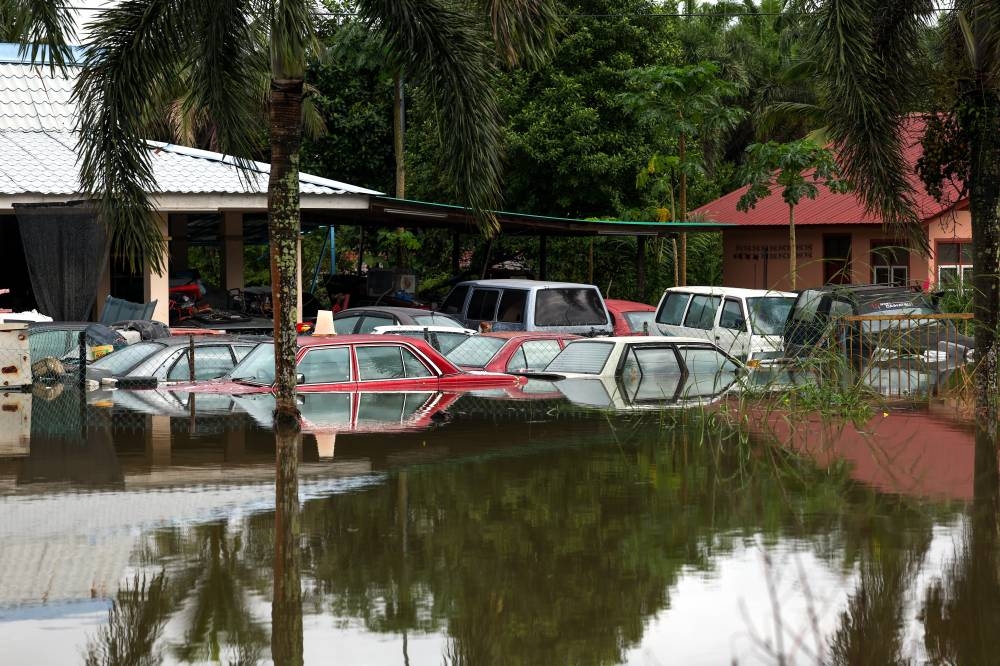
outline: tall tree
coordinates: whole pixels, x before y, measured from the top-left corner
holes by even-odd
[[[825,117],[831,138],[838,144],[840,164],[869,210],[880,212],[884,221],[919,236],[923,234],[914,205],[914,190],[907,177],[908,166],[903,154],[909,142],[904,129],[909,114],[926,98],[927,81],[923,34],[927,23],[938,14],[932,0],[827,0],[820,2],[814,38],[827,107]],[[975,378],[978,421],[989,425],[995,437],[998,413],[1000,354],[997,332],[1000,321],[1000,53],[1000,5],[990,0],[956,0],[941,22],[940,29],[945,32],[942,75],[936,82],[940,97],[924,140],[926,160],[920,172],[930,192],[944,198],[950,192],[941,182],[959,176],[961,196],[968,196],[972,228],[975,331],[977,364]]]
[[[640,115],[644,123],[652,126],[659,146],[669,145],[676,148],[678,183],[678,206],[672,212],[672,220],[683,222],[687,220],[688,204],[688,178],[694,169],[702,168],[704,157],[703,145],[717,137],[721,131],[732,128],[744,114],[742,110],[726,105],[725,100],[737,92],[737,86],[718,77],[718,67],[709,61],[694,65],[681,67],[655,66],[635,70],[630,73],[635,92],[625,96],[626,104]],[[678,264],[680,285],[687,285],[687,234],[681,231]],[[647,171],[659,161],[655,153],[647,166]],[[658,153],[666,150],[658,147]]]
[[[747,149],[749,158],[746,170],[746,181],[749,186],[737,203],[737,208],[744,211],[754,207],[759,200],[771,194],[773,187],[780,188],[782,197],[789,209],[789,268],[791,288],[796,289],[797,266],[794,210],[802,198],[814,199],[819,193],[818,186],[823,185],[832,192],[841,193],[848,191],[848,184],[841,178],[832,152],[808,139],[781,144],[774,142],[750,145]]]

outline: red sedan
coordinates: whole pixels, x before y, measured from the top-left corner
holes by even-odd
[[[510,373],[514,372],[541,371],[561,351],[567,341],[581,337],[576,335],[565,333],[510,331],[497,331],[470,336],[446,354],[447,358],[463,369]]]
[[[659,333],[655,325],[655,319],[656,307],[648,304],[632,301],[613,299],[607,299],[605,303],[608,311],[612,318],[615,336],[642,335],[658,335]],[[648,325],[648,331],[643,327]]]
[[[459,368],[423,340],[396,336],[371,335],[300,336],[297,357],[298,392],[363,391],[369,392],[404,391],[458,391],[519,386],[524,378],[493,372],[468,372]],[[274,383],[274,343],[266,342],[257,346],[225,377],[219,380],[193,383],[186,387],[174,386],[174,390],[235,394],[266,393],[272,390]]]

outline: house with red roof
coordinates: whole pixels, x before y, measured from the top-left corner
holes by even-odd
[[[924,120],[914,115],[904,127],[905,155],[921,227],[918,231],[926,240],[931,254],[924,255],[905,234],[887,227],[878,216],[868,212],[855,193],[837,194],[820,185],[816,199],[803,199],[795,208],[797,274],[796,287],[801,289],[831,283],[876,283],[915,284],[931,288],[956,281],[970,280],[972,263],[971,224],[967,198],[960,198],[958,186],[947,187],[945,201],[939,202],[927,193],[914,168],[922,152],[920,141],[924,128]],[[692,211],[691,219],[734,225],[723,227],[723,286],[787,289],[791,286],[789,272],[789,211],[778,187],[748,212],[737,211],[737,203],[748,188],[743,187]]]

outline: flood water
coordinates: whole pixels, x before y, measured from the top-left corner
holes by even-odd
[[[880,410],[857,426],[765,410],[752,412],[742,426],[727,425],[716,411],[620,413],[582,409],[557,400],[508,400],[468,395],[313,396],[302,407],[308,425],[298,444],[277,450],[264,403],[246,405],[218,396],[206,399],[122,392],[81,401],[71,389],[3,396],[0,432],[0,664],[301,663],[433,665],[524,664],[992,664],[1000,621],[996,450],[946,409]]]

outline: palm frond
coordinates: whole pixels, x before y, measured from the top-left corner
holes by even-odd
[[[397,54],[409,75],[420,80],[439,109],[438,118],[445,157],[442,169],[458,195],[470,204],[482,231],[493,234],[499,228],[492,210],[499,206],[502,168],[502,123],[494,84],[497,71],[487,41],[482,39],[481,27],[446,0],[359,0],[359,10],[365,21],[381,35],[390,51]]]
[[[819,14],[814,39],[818,64],[828,87],[826,119],[830,135],[839,150],[838,157],[844,175],[856,185],[858,195],[868,210],[879,213],[885,223],[911,232],[917,219],[913,201],[913,190],[907,178],[909,167],[903,156],[904,143],[903,124],[918,86],[914,76],[922,17],[933,7],[929,0],[827,0]]]
[[[22,57],[30,53],[30,58],[33,63],[47,63],[50,73],[56,70],[65,71],[68,64],[73,61],[73,54],[69,44],[75,41],[75,21],[72,8],[64,3],[47,0],[21,0],[14,4],[8,16],[13,22],[14,29],[20,40],[19,53]]]
[[[552,54],[556,45],[556,37],[561,26],[561,21],[558,3],[551,0],[485,0],[489,17],[494,41],[506,65],[511,66],[522,64],[536,64],[543,61]]]

